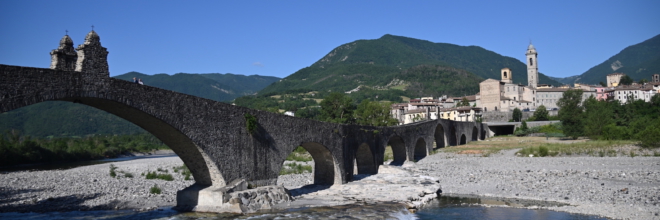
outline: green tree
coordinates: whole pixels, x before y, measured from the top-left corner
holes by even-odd
[[[470,106],[469,100],[465,97],[463,97],[462,100],[457,103],[456,107]]]
[[[330,94],[324,99],[320,102],[321,108],[321,120],[329,122],[347,124],[353,122],[353,112],[355,107],[351,98],[342,93],[335,92]]]
[[[642,131],[637,135],[637,139],[641,141],[641,146],[644,147],[655,148],[659,148],[660,146],[660,118],[658,118],[651,122],[650,121],[650,125],[645,128],[646,129]]]
[[[583,134],[583,130],[584,128],[582,119],[583,109],[581,105],[581,98],[584,91],[577,89],[570,89],[563,93],[563,97],[558,100],[557,104],[560,108],[559,113],[559,118],[562,123],[564,134],[571,137],[571,138],[576,139]]]
[[[600,101],[596,100],[592,95],[583,103],[584,109],[584,135],[588,136],[592,139],[601,139],[603,134],[603,129],[608,125],[613,123],[613,112],[608,103],[604,101]]]
[[[603,87],[607,87],[607,84],[602,81],[600,81],[599,84]]]
[[[295,112],[295,116],[298,117],[312,119],[313,119],[317,120],[320,114],[320,108],[311,106],[307,106],[309,107],[299,109]]]
[[[389,126],[398,124],[398,120],[391,117],[390,110],[390,102],[381,103],[381,102],[367,100],[365,99],[360,103],[355,111],[355,117],[356,123],[361,125],[380,126]]]
[[[548,121],[549,119],[549,114],[545,106],[543,105],[542,105],[538,107],[534,113],[533,118],[534,116],[535,121]]]
[[[529,129],[527,124],[526,121],[522,121],[521,127],[522,131],[526,131],[525,132],[529,130],[527,129]]]
[[[648,80],[646,79],[640,79],[638,83],[643,85],[644,83],[648,83]]]
[[[516,108],[513,110],[512,117],[514,119],[511,119],[515,122],[520,122],[522,118],[522,111],[520,109]]]
[[[630,76],[626,75],[625,75],[623,76],[622,76],[619,82],[619,85],[630,85],[634,82],[632,78]]]

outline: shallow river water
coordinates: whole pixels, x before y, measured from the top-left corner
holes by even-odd
[[[0,219],[48,219],[52,220],[69,219],[150,219],[187,220],[210,219],[251,219],[255,220],[278,219],[313,219],[317,220],[332,219],[418,219],[422,220],[433,219],[489,219],[493,220],[516,219],[587,220],[607,219],[600,217],[536,209],[516,208],[527,206],[543,206],[544,204],[533,201],[522,201],[518,203],[504,200],[469,197],[442,196],[426,206],[418,212],[413,214],[399,204],[371,204],[293,209],[270,213],[259,213],[242,215],[232,214],[192,213],[181,213],[174,211],[169,207],[147,212],[127,211],[88,211],[66,212],[36,213],[0,213]],[[487,207],[482,205],[497,205],[497,207]],[[545,204],[546,205],[558,205],[556,204]]]

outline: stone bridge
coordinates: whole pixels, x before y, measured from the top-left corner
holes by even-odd
[[[196,182],[193,186],[179,192],[177,206],[211,206],[223,199],[203,198],[204,190],[215,189],[211,195],[226,186],[242,182],[255,186],[275,185],[280,171],[286,158],[296,147],[301,146],[311,154],[315,163],[314,184],[342,184],[353,180],[353,174],[375,174],[384,160],[385,147],[391,144],[394,155],[394,163],[398,164],[423,158],[434,148],[434,141],[438,147],[453,146],[485,138],[481,123],[433,120],[400,126],[380,127],[334,124],[246,108],[149,86],[142,85],[109,77],[106,58],[89,61],[101,53],[89,53],[82,57],[88,61],[78,60],[78,68],[54,68],[50,69],[0,65],[0,113],[50,100],[66,101],[87,105],[110,113],[132,122],[152,134],[173,150],[191,171]],[[248,114],[256,118],[256,129],[248,130]],[[357,173],[353,172],[357,165]]]

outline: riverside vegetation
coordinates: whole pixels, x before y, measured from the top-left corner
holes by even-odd
[[[0,166],[16,165],[21,164],[77,161],[119,157],[118,156],[122,154],[137,152],[149,152],[161,149],[169,149],[162,142],[150,134],[114,135],[100,135],[84,137],[35,138],[23,135],[14,130],[0,134]]]

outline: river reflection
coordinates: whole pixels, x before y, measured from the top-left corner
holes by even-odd
[[[426,206],[416,214],[417,219],[423,220],[440,219],[477,219],[500,220],[514,220],[518,219],[525,220],[532,219],[555,220],[593,220],[608,219],[603,217],[576,214],[538,209],[528,209],[522,208],[533,206],[537,207],[552,206],[562,206],[567,205],[562,203],[531,200],[510,199],[498,198],[483,198],[471,196],[441,196]],[[486,207],[481,205],[495,205],[501,207]]]
[[[275,219],[312,219],[316,220],[337,219],[417,219],[425,220],[430,219],[488,219],[493,220],[508,219],[581,220],[607,219],[599,217],[544,210],[537,210],[509,207],[484,207],[479,204],[503,205],[520,207],[531,206],[561,205],[541,201],[489,198],[442,196],[424,207],[418,212],[412,215],[403,205],[394,203],[382,204],[362,204],[282,210],[274,212],[247,214],[225,214],[203,213],[181,213],[174,211],[169,206],[153,211],[142,212],[125,210],[121,211],[88,211],[66,212],[36,213],[0,213],[0,219],[47,219],[51,220],[70,219],[104,219],[108,220],[135,219],[189,220],[206,219],[252,219],[256,220]]]

